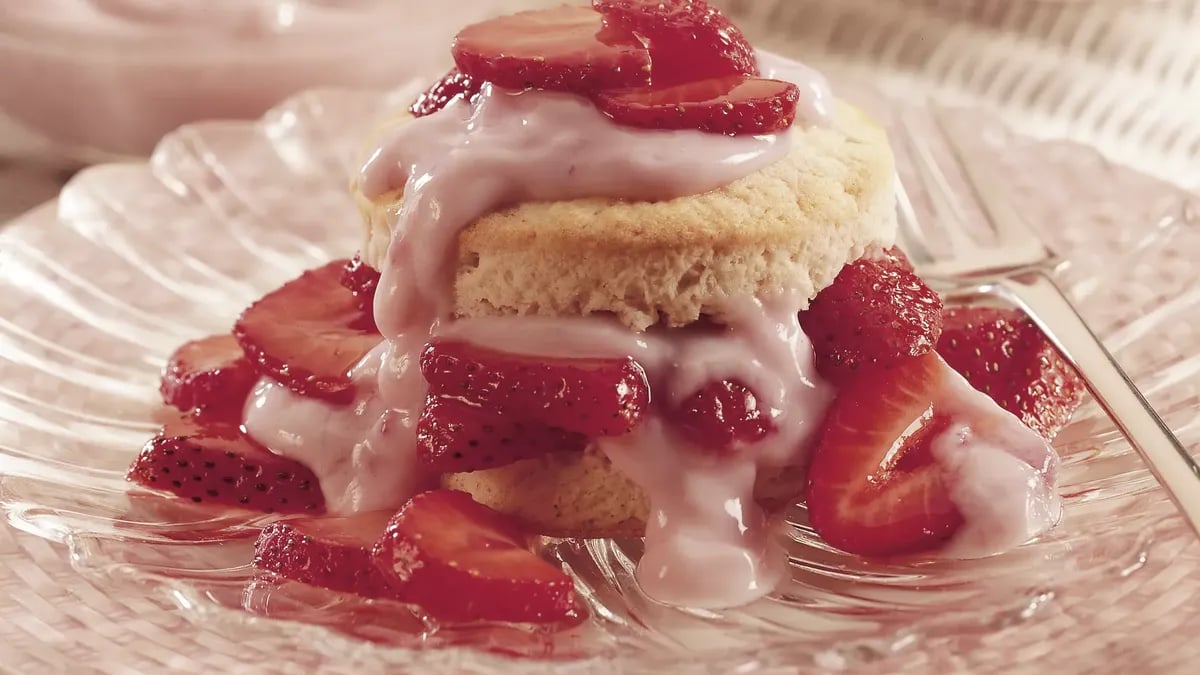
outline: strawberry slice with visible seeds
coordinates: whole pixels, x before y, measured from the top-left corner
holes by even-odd
[[[651,60],[651,86],[658,88],[713,78],[735,75],[757,76],[759,72],[755,51],[738,28],[725,16],[702,0],[593,0],[593,7],[603,14],[608,23],[632,32],[648,44]]]
[[[1086,388],[1072,367],[1068,364],[1031,319],[1018,310],[1006,310],[983,307],[949,308],[944,314],[944,327],[937,349],[947,363],[966,378],[973,387],[987,394],[1002,407],[1012,413],[1048,440],[1053,438],[1069,421],[1081,402]]]
[[[215,335],[183,344],[169,359],[162,374],[160,389],[164,402],[184,412],[217,413],[240,411],[258,375],[245,356],[233,335]]]
[[[476,79],[514,90],[535,89],[563,91],[586,94],[612,88],[644,86],[649,83],[650,59],[648,51],[631,32],[606,26],[599,14],[586,7],[564,6],[556,8],[522,12],[489,20],[464,28],[456,37],[452,50],[458,69]]]
[[[237,422],[183,416],[168,422],[156,436],[148,442],[129,469],[127,479],[150,489],[168,492],[197,503],[204,502],[244,508],[269,513],[323,513],[325,502],[316,477],[307,467],[295,461],[270,452],[243,434]]]
[[[374,563],[371,550],[386,528],[392,512],[370,512],[347,517],[288,520],[274,523],[263,529],[256,543],[253,563],[256,568],[274,573],[286,579],[341,592],[352,593],[369,598],[403,599],[400,592]]]
[[[235,325],[234,334],[246,355],[261,373],[276,380],[298,394],[343,403],[353,399],[353,385],[349,376],[350,369],[382,340],[369,307],[363,308],[359,298],[341,283],[348,260],[338,260],[304,274],[265,296],[245,310]]]
[[[411,104],[409,111],[415,117],[421,117],[438,112],[456,99],[464,99],[471,100],[478,94],[482,86],[482,81],[456,69],[453,69],[440,80],[424,92]]]
[[[524,356],[496,351],[460,342],[438,341],[427,346],[421,357],[421,371],[430,386],[430,394],[463,399],[498,415],[574,432],[590,437],[613,436],[629,432],[640,420],[649,400],[649,389],[642,368],[632,359],[558,359]]]
[[[703,132],[736,136],[774,133],[787,129],[795,119],[800,90],[793,84],[777,80],[739,76],[730,76],[653,89],[625,89],[606,91],[597,94],[595,99],[598,108],[620,125],[661,130],[695,129]]]
[[[712,382],[690,396],[679,406],[671,410],[669,414],[672,422],[683,436],[698,446],[718,451],[731,451],[741,446],[759,441],[776,431],[771,412],[761,406],[754,392],[740,382],[724,380],[718,382]]]
[[[902,361],[890,367],[863,371],[840,390],[828,412],[809,466],[806,501],[811,525],[829,544],[851,553],[876,556],[906,554],[934,549],[950,538],[963,525],[963,516],[950,497],[941,468],[934,462],[928,445],[933,436],[948,427],[948,420],[937,413],[936,402],[943,366],[935,354]]]
[[[358,254],[351,259],[345,263],[342,274],[341,283],[346,288],[358,299],[360,308],[370,312],[380,277],[380,273],[365,263]]]
[[[952,495],[979,486],[955,481],[978,481],[981,476],[958,474],[963,462],[1000,450],[1032,468],[1046,488],[1053,488],[1058,459],[1045,441],[970,387],[933,351],[922,356],[904,359],[887,366],[863,371],[843,385],[831,405],[817,439],[808,471],[806,499],[811,526],[831,545],[851,553],[873,556],[903,555],[935,549],[959,532],[965,519]],[[1008,490],[1039,489],[1028,484],[1029,477],[1021,476],[1018,484],[1008,484]],[[992,457],[986,465],[988,472],[999,466]],[[963,440],[978,437],[982,445]]]
[[[819,373],[835,383],[844,381],[858,371],[886,365],[901,359],[923,355],[933,350],[942,331],[942,301],[913,271],[910,264],[900,251],[892,250],[880,258],[861,259],[844,267],[831,285],[820,292],[800,317],[800,324],[812,341]]]
[[[417,425],[417,457],[423,464],[441,473],[466,472],[502,466],[522,460],[555,452],[584,450],[589,442],[584,435],[500,415],[457,399],[430,395]]]
[[[483,620],[529,623],[574,622],[580,620],[572,580],[564,572],[529,551],[527,537],[512,519],[472,500],[465,492],[438,490],[417,495],[397,513],[374,549],[375,562],[409,599],[440,620],[462,622]]]

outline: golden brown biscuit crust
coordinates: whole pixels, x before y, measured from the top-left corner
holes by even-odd
[[[787,158],[715,191],[661,202],[626,202],[604,198],[525,203],[491,213],[472,224],[459,236],[456,305],[459,316],[613,314],[635,331],[657,324],[686,325],[705,315],[719,317],[722,303],[727,297],[758,296],[787,287],[809,299],[830,283],[844,265],[873,249],[892,245],[895,230],[893,160],[884,131],[859,110],[842,103],[834,125],[793,132],[793,146]],[[382,265],[401,195],[393,192],[372,202],[357,195],[368,226],[362,252],[369,265]]]
[[[591,447],[583,453],[561,453],[522,461],[502,467],[467,473],[447,474],[442,479],[443,487],[465,491],[480,503],[517,518],[527,530],[548,536],[574,538],[636,537],[644,534],[649,504],[644,492],[615,468],[599,450]],[[805,471],[800,466],[764,470],[758,477],[755,493],[757,501],[771,513],[793,505],[803,490]]]

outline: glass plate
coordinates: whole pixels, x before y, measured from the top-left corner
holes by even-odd
[[[330,91],[302,94],[255,123],[213,122],[186,127],[166,138],[148,163],[107,165],[86,170],[67,186],[59,200],[27,215],[0,235],[0,501],[15,527],[68,544],[75,568],[138,593],[163,592],[187,614],[213,628],[191,656],[216,651],[266,665],[280,659],[350,670],[384,666],[496,673],[513,668],[562,672],[814,671],[868,664],[893,671],[1037,665],[1074,673],[1131,660],[1144,669],[1185,662],[1200,655],[1192,636],[1200,625],[1200,551],[1137,457],[1091,401],[1059,438],[1066,520],[1052,535],[1004,555],[971,562],[916,560],[883,564],[863,562],[828,549],[813,537],[799,508],[792,513],[792,579],[767,600],[722,614],[665,608],[643,597],[630,577],[638,541],[545,541],[544,555],[562,562],[575,577],[594,618],[580,629],[558,634],[501,625],[438,629],[398,604],[374,603],[254,576],[247,565],[261,517],[207,510],[128,490],[123,471],[154,428],[158,372],[167,354],[185,339],[227,330],[244,305],[303,269],[355,251],[358,219],[345,188],[364,130],[387,109],[409,101],[411,88],[390,95]],[[1016,201],[1070,262],[1061,278],[1091,322],[1190,448],[1200,443],[1200,268],[1200,202],[1191,194],[1106,162],[1081,146],[1017,138],[983,113],[955,110],[950,118],[972,137],[972,161],[999,163]],[[927,110],[848,83],[840,90],[890,123],[902,116],[917,127],[931,123]]]

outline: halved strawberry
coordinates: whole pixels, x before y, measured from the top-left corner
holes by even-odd
[[[639,422],[649,400],[649,390],[642,368],[633,359],[559,359],[524,356],[496,351],[460,342],[440,341],[428,345],[421,358],[421,371],[430,386],[430,394],[459,398],[511,419],[538,423],[593,437],[620,435],[629,431]]]
[[[587,7],[565,6],[556,8],[528,11],[497,18],[466,27],[457,35],[452,50],[454,60],[461,71],[475,78],[513,90],[536,89],[563,91],[586,94],[611,88],[644,86],[649,83],[650,57],[646,47],[629,31],[605,26],[601,15]]]
[[[656,88],[733,75],[759,75],[755,51],[735,24],[703,0],[593,0],[593,7],[604,15],[608,23],[633,32],[648,44],[651,58],[651,85]]]
[[[1024,423],[1047,439],[1051,439],[1066,425],[1081,402],[1086,389],[1076,372],[1061,356],[1031,319],[1016,309],[1003,310],[985,307],[949,308],[944,314],[944,329],[937,346],[939,352],[948,364],[964,376],[973,387],[987,394],[998,404],[1021,419]]]
[[[459,98],[470,99],[474,98],[480,91],[483,81],[473,77],[456,69],[452,69],[449,73],[419,96],[411,105],[409,109],[413,116],[420,117],[438,112],[454,100]]]
[[[585,435],[526,421],[518,417],[499,415],[487,409],[455,399],[430,395],[417,425],[417,457],[423,464],[441,473],[466,472],[502,466],[521,460],[556,452],[585,450],[588,440]]]
[[[660,89],[623,89],[600,92],[595,98],[598,108],[619,124],[634,127],[670,130],[694,129],[705,132],[732,135],[750,135],[774,133],[789,128],[795,119],[799,90],[793,83],[736,75],[682,84]]]
[[[1012,478],[1002,489],[1022,491],[1035,490],[1049,498],[1057,471],[1057,456],[1042,438],[973,389],[934,352],[863,371],[842,386],[830,407],[814,448],[807,480],[807,503],[811,526],[829,543],[850,553],[877,556],[910,554],[936,548],[959,531],[965,519],[953,495],[969,500],[962,505],[976,513],[996,499],[1002,484],[988,485],[994,474]],[[1034,471],[1006,475],[1007,465],[997,462],[997,450]],[[974,472],[962,473],[962,467],[974,464]],[[1030,480],[1042,480],[1042,485],[1030,485]],[[1027,491],[1022,501],[1035,498]],[[986,489],[979,493],[981,479]]]
[[[776,431],[770,411],[762,407],[753,391],[741,383],[724,380],[710,383],[686,399],[683,404],[669,412],[670,419],[683,436],[696,445],[718,451],[731,451],[742,445],[756,442]]]
[[[831,285],[820,292],[800,317],[801,326],[812,341],[818,370],[821,375],[834,382],[841,382],[857,372],[888,364],[904,358],[923,355],[933,350],[942,331],[942,303],[940,297],[917,276],[901,252],[894,250],[879,258],[861,259],[844,267]]]
[[[168,422],[156,436],[148,442],[130,467],[126,478],[145,487],[174,494],[197,503],[204,502],[238,507],[270,513],[323,513],[324,499],[316,477],[307,467],[295,461],[270,452],[243,434],[238,423],[190,416],[182,416]]]
[[[369,598],[401,599],[401,593],[372,561],[372,546],[383,534],[392,515],[388,512],[372,512],[346,517],[286,520],[274,523],[263,529],[255,545],[254,567],[277,574],[287,579],[341,592],[353,593]]]
[[[247,356],[261,373],[275,379],[300,395],[322,398],[336,402],[347,402],[353,398],[353,386],[348,373],[364,356],[382,340],[369,307],[362,308],[359,299],[341,283],[348,260],[338,260],[304,274],[268,294],[245,310],[235,325],[234,334]]]
[[[572,580],[564,572],[528,551],[528,538],[511,519],[472,500],[465,492],[439,490],[418,494],[398,512],[373,550],[376,563],[401,589],[405,596],[439,619],[459,622],[483,620],[530,623],[569,622],[579,620]]]
[[[814,450],[808,474],[806,500],[811,526],[830,544],[849,553],[879,556],[912,553],[935,548],[951,537],[963,523],[963,516],[950,497],[942,469],[933,461],[929,446],[932,436],[945,429],[949,421],[938,413],[937,403],[944,366],[935,353],[905,360],[888,367],[864,370],[840,390],[830,408]]]
[[[359,306],[366,311],[371,311],[374,297],[380,278],[380,273],[368,265],[357,254],[346,263],[341,278],[342,285],[353,293],[359,301]]]
[[[192,411],[207,413],[240,411],[250,390],[259,376],[251,365],[234,337],[228,334],[211,336],[186,343],[173,353],[164,369],[160,384],[160,391],[165,403],[185,412]]]

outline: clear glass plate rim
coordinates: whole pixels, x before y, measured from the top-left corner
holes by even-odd
[[[87,537],[87,533],[65,531],[60,533],[64,542],[68,544],[73,565],[82,572],[111,578],[138,573],[132,570],[106,570],[88,565],[87,546],[82,543]],[[0,231],[0,247],[19,237],[24,228],[44,227],[58,203],[49,202],[14,220]],[[376,647],[365,648],[362,643],[331,635],[327,630],[299,624],[295,624],[302,627],[289,637],[320,641],[351,651],[375,654]],[[275,119],[298,106],[302,107],[324,96],[342,95],[337,89],[303,94],[282,104],[256,123],[263,130]],[[226,629],[234,631],[248,621],[252,624],[264,620],[249,617],[239,612],[211,607],[195,616],[191,612],[186,615],[191,619],[222,616],[218,622],[226,624]],[[452,652],[426,651],[419,653],[403,650],[408,659],[419,658],[422,666],[455,665],[458,658]],[[569,664],[557,663],[551,666],[557,672],[590,672],[594,669],[603,670],[606,658],[581,660]],[[167,580],[159,580],[165,592],[177,603],[194,604],[186,598],[187,590]],[[14,524],[39,536],[50,534],[18,519]],[[1194,196],[1175,185],[1181,192],[1181,199],[1185,201]],[[511,664],[508,660],[496,656],[496,665]],[[87,169],[77,180],[85,180],[90,171],[104,168]],[[192,132],[192,127],[185,127],[176,134],[186,134]],[[993,121],[993,126],[1003,126],[999,121]],[[1085,147],[1072,145],[1080,152]],[[1096,153],[1098,161],[1107,162]],[[1086,152],[1095,153],[1090,147]],[[6,509],[12,505],[5,502]],[[395,94],[388,99],[395,100]]]

